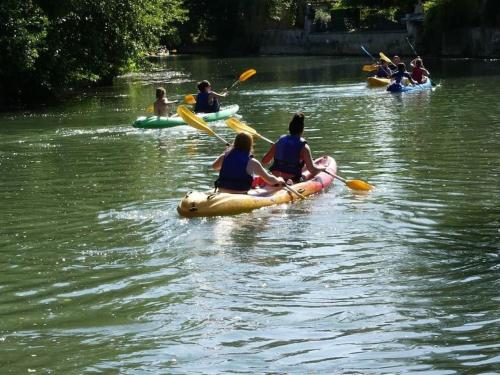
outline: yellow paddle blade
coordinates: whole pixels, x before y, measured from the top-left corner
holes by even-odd
[[[249,126],[239,121],[235,118],[231,118],[225,121],[227,125],[237,133],[242,132],[249,134],[253,136],[256,136],[264,140],[269,143],[273,144],[274,142],[258,133],[256,130]]]
[[[256,74],[256,70],[254,69],[250,69],[242,73],[239,77],[239,81],[241,82],[245,81],[251,77]]]
[[[378,66],[375,64],[371,64],[373,65],[364,65],[362,68],[362,70],[366,72],[370,72],[374,71],[378,69]]]
[[[256,130],[234,118],[230,118],[225,121],[227,125],[237,133],[242,132],[249,134],[253,136],[257,134]]]
[[[392,63],[391,59],[386,56],[383,52],[380,52],[379,55],[381,59],[389,63]]]
[[[195,99],[194,95],[189,94],[184,97],[184,103],[189,104],[194,104],[196,103],[196,99]]]
[[[346,183],[346,185],[350,188],[354,190],[369,190],[373,189],[373,186],[361,180],[347,180]]]
[[[205,121],[187,108],[183,105],[179,105],[177,109],[177,114],[188,124],[193,127],[197,129],[205,132],[211,135],[215,136],[215,134],[211,128],[207,125]]]
[[[148,106],[146,110],[146,112],[151,113],[155,112],[154,111],[154,107],[152,104]]]

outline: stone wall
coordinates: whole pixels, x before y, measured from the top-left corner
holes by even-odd
[[[315,55],[359,55],[364,54],[359,46],[363,45],[376,56],[379,51],[386,51],[386,53],[394,53],[411,55],[412,53],[406,41],[407,31],[375,32],[336,32],[314,33],[306,33],[302,30],[270,30],[263,32],[261,42],[260,53],[277,55],[284,54]]]
[[[455,30],[444,33],[442,37],[442,56],[459,57],[465,56],[468,57],[495,58],[500,58],[500,29],[490,28],[474,28]]]

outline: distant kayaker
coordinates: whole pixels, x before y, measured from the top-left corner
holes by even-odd
[[[419,57],[417,57],[410,63],[413,68],[411,75],[412,79],[416,81],[417,83],[421,84],[426,82],[427,78],[430,74],[428,70],[424,68],[422,59]]]
[[[388,62],[384,60],[380,60],[380,62],[378,65],[378,69],[376,73],[376,77],[381,78],[388,78],[390,77],[392,73],[388,65]]]
[[[166,90],[162,87],[160,87],[156,89],[156,100],[153,105],[154,109],[154,114],[157,116],[168,116],[170,113],[172,109],[172,104],[177,102],[176,100],[174,101],[169,101],[166,96]]]
[[[213,162],[213,168],[219,172],[219,177],[215,183],[216,187],[219,192],[234,193],[246,193],[252,188],[253,176],[260,176],[268,185],[277,185],[281,186],[285,184],[283,178],[273,176],[267,172],[258,160],[254,159],[252,154],[253,144],[252,136],[245,133],[239,133],[236,136],[232,147],[227,150]]]
[[[226,87],[221,94],[214,91],[212,91],[210,81],[204,80],[198,83],[197,87],[199,91],[196,98],[196,104],[194,110],[197,113],[208,113],[217,112],[220,110],[220,106],[219,99],[227,96],[228,94]]]
[[[398,64],[402,62],[399,56],[398,55],[394,55],[391,61],[388,65],[390,69],[394,72],[397,71],[398,67]]]
[[[403,78],[407,78],[412,84],[414,84],[418,83],[414,80],[413,80],[410,73],[406,71],[406,67],[404,63],[399,63],[397,72],[396,72],[391,75],[391,79],[395,80],[394,81],[391,85],[402,85]]]
[[[304,129],[304,114],[300,112],[294,115],[289,125],[289,135],[284,135],[280,137],[276,143],[272,145],[270,149],[265,155],[262,160],[262,164],[267,164],[272,160],[274,161],[269,170],[275,175],[286,179],[290,179],[295,182],[300,182],[302,175],[302,170],[304,166],[314,175],[324,171],[326,167],[317,167],[312,158],[312,152],[305,139],[302,137]]]

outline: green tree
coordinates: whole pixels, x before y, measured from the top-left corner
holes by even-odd
[[[21,101],[23,93],[22,87],[30,86],[30,82],[37,82],[38,93],[42,92],[43,86],[37,76],[37,63],[41,54],[46,48],[46,39],[48,27],[48,19],[39,7],[31,0],[20,2],[16,0],[5,0],[0,3],[0,44],[1,48],[0,59],[0,105],[8,103],[15,103]]]
[[[214,43],[220,53],[237,50],[241,53],[250,53],[257,50],[259,33],[266,28],[275,27],[293,27],[298,20],[297,15],[306,5],[306,0],[185,0],[186,7],[189,11],[189,20],[182,28],[182,40],[187,43]]]
[[[110,83],[114,77],[124,71],[132,69],[146,52],[155,48],[161,39],[165,42],[174,42],[178,38],[176,26],[186,19],[186,12],[182,6],[184,0],[26,0],[22,2],[14,0],[3,0],[0,6],[0,41],[3,47],[4,53],[0,54],[0,104],[18,102],[43,91],[53,93],[69,85],[75,85],[99,83]]]

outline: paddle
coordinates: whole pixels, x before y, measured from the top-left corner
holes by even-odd
[[[283,186],[285,189],[297,195],[298,197],[302,199],[306,199],[306,197],[302,194],[300,193],[296,190],[285,183]]]
[[[255,135],[268,142],[272,144],[275,143],[266,138],[262,136],[254,129],[247,125],[240,122],[234,118],[226,120],[226,124],[230,127],[237,132],[246,132],[251,135]],[[325,170],[324,172],[329,175],[333,177],[338,179],[345,184],[350,188],[354,190],[370,190],[374,187],[370,184],[361,180],[347,180],[333,173],[329,172]]]
[[[206,132],[207,134],[215,136],[223,142],[228,146],[230,145],[227,141],[220,136],[211,129],[206,122],[184,106],[180,105],[177,109],[177,113],[186,123],[199,130]],[[306,197],[294,189],[290,187],[285,184],[283,187],[293,193],[300,197],[301,199],[305,199]]]
[[[390,58],[387,57],[383,52],[379,52],[379,55],[381,59],[385,61],[394,65],[395,65]]]
[[[194,113],[184,106],[180,105],[177,109],[177,114],[189,125],[197,129],[205,132],[208,134],[216,137],[223,142],[228,146],[230,145],[228,142],[212,130],[205,121]]]
[[[244,132],[249,134],[253,136],[256,136],[272,144],[274,143],[274,142],[256,132],[256,130],[249,126],[241,122],[234,118],[230,118],[225,121],[225,122],[228,126],[236,132]]]
[[[371,58],[372,58],[372,61],[373,59],[375,63],[378,64],[378,61],[374,58],[373,54],[372,56],[365,47],[361,45],[361,49]]]
[[[243,82],[247,80],[251,77],[256,74],[256,70],[254,69],[248,69],[240,75],[236,81],[232,83],[228,90],[230,89],[240,82]]]
[[[151,104],[146,108],[146,112],[149,113],[154,113],[154,106],[155,105]],[[187,100],[188,95],[186,95],[185,99],[184,97],[184,102],[188,104],[194,104],[189,102]],[[178,101],[176,100],[174,101],[168,103],[177,103]],[[194,101],[194,98],[193,99]]]
[[[370,65],[363,65],[362,70],[366,72],[370,72],[374,71],[378,69],[378,65],[372,64]]]
[[[411,42],[410,42],[408,37],[406,37],[406,39],[408,43],[415,55],[415,56],[419,56],[419,55],[413,46]]]
[[[406,37],[407,42],[411,48],[416,57],[420,56],[419,55],[418,53],[410,41],[408,37]],[[434,88],[436,85],[437,84],[433,81],[431,81],[431,84]]]
[[[184,99],[184,103],[189,104],[194,104],[196,103],[196,99],[194,95],[190,94],[186,95],[185,95]]]
[[[240,82],[244,82],[245,81],[257,73],[255,69],[248,69],[239,76],[239,78],[228,88],[230,89]],[[192,94],[186,94],[184,98],[184,103],[189,104],[196,104],[196,96]]]

